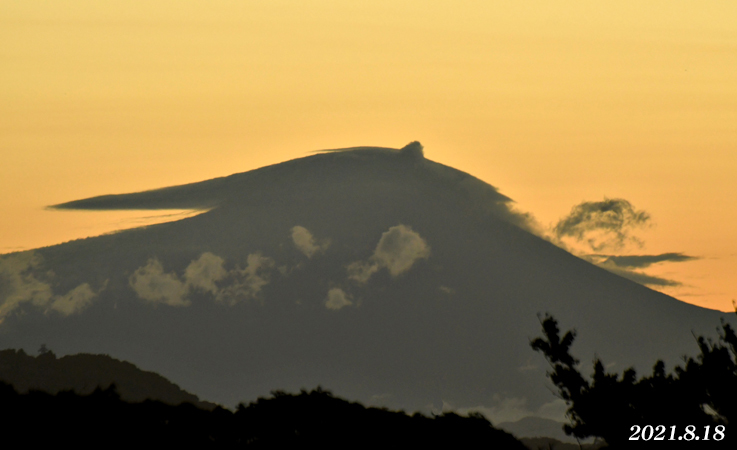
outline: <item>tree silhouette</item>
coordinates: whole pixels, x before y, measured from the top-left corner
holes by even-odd
[[[341,399],[322,389],[291,394],[280,391],[273,392],[271,398],[261,398],[247,405],[240,404],[235,413],[220,407],[208,411],[186,402],[175,406],[158,401],[128,402],[121,400],[114,385],[98,389],[87,395],[80,395],[72,391],[62,391],[54,395],[40,391],[18,392],[10,385],[0,381],[0,415],[3,419],[3,448],[36,448],[57,447],[61,444],[72,444],[77,448],[96,448],[111,444],[115,447],[136,447],[142,443],[168,448],[239,448],[268,449],[295,448],[346,449],[407,448],[464,448],[479,447],[503,450],[526,450],[525,446],[510,434],[493,427],[489,421],[480,415],[465,417],[452,413],[429,417],[416,413],[411,416],[403,412],[370,407]]]
[[[724,431],[729,423],[737,424],[737,335],[730,325],[722,321],[719,337],[716,341],[700,336],[696,338],[700,353],[697,357],[685,357],[685,365],[675,367],[674,373],[666,374],[663,360],[656,361],[651,375],[638,379],[634,368],[626,369],[621,375],[607,372],[601,360],[596,358],[593,365],[593,373],[590,379],[583,376],[579,369],[579,361],[570,354],[570,348],[576,337],[575,329],[562,335],[553,316],[547,315],[541,321],[544,335],[531,341],[531,347],[536,351],[542,352],[551,366],[548,376],[557,388],[560,396],[569,406],[567,413],[571,422],[563,427],[565,432],[578,438],[596,437],[603,438],[611,448],[631,448],[639,443],[653,445],[653,443],[630,440],[632,436],[641,436],[632,426],[644,427],[648,425],[657,430],[666,430],[661,435],[669,449],[679,444],[695,448],[689,441],[709,438],[709,444],[724,446],[734,445],[734,440],[729,433],[713,438],[716,427]],[[693,426],[694,434],[685,435],[687,426]],[[700,441],[699,448],[708,443]]]

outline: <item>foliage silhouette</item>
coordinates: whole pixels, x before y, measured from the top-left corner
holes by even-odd
[[[596,357],[593,364],[593,373],[590,379],[583,376],[579,369],[579,361],[570,354],[570,348],[576,337],[575,329],[562,335],[553,316],[547,315],[541,320],[544,335],[531,341],[531,347],[536,351],[542,352],[553,369],[547,374],[558,390],[559,396],[568,403],[568,414],[571,424],[563,426],[565,432],[578,438],[596,437],[605,439],[610,448],[632,448],[638,445],[653,446],[656,442],[630,440],[632,426],[663,426],[667,429],[664,438],[667,448],[691,448],[709,446],[734,448],[733,430],[726,430],[725,438],[716,443],[713,439],[715,426],[737,424],[737,335],[730,325],[722,321],[719,337],[716,341],[702,336],[695,337],[701,353],[696,357],[685,357],[685,365],[675,367],[674,373],[666,374],[664,361],[656,361],[651,375],[638,379],[634,368],[628,368],[621,375],[607,372],[602,361]],[[690,424],[695,426],[695,433],[702,441],[698,443],[678,439]],[[703,441],[708,425],[710,442]],[[674,441],[670,441],[672,425],[676,427],[673,433]]]
[[[525,446],[508,433],[492,427],[488,420],[479,415],[464,417],[451,413],[430,418],[417,413],[411,416],[404,413],[366,407],[334,397],[330,392],[319,389],[294,395],[276,391],[271,398],[261,398],[247,405],[240,404],[235,412],[218,407],[211,411],[186,403],[176,406],[149,400],[138,403],[122,402],[113,385],[84,396],[67,390],[54,395],[38,391],[20,394],[7,384],[0,382],[0,415],[5,418],[3,442],[11,447],[53,445],[72,443],[85,449],[112,443],[116,446],[148,444],[200,448],[251,448],[260,449],[305,447],[309,445],[319,448],[377,448],[461,446],[475,445],[504,450],[526,450]]]

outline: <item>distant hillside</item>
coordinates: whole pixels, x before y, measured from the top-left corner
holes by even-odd
[[[575,438],[566,435],[563,430],[563,423],[552,420],[539,417],[526,417],[514,422],[505,422],[496,424],[496,426],[509,432],[520,438],[528,438],[543,437],[554,438],[562,442],[575,442]]]
[[[36,357],[28,355],[22,350],[9,349],[0,351],[0,381],[11,384],[19,393],[25,393],[31,390],[38,390],[53,394],[63,391],[70,390],[82,395],[90,394],[98,387],[106,389],[114,383],[122,400],[130,402],[140,402],[147,399],[157,400],[174,406],[182,403],[191,403],[201,408],[211,410],[216,404],[201,401],[197,396],[185,391],[159,374],[142,370],[128,362],[118,360],[106,355],[83,354],[69,355],[59,358],[51,351],[44,352]]]

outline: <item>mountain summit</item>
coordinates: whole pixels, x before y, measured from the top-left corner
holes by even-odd
[[[207,212],[181,220],[4,256],[0,263],[0,340],[2,347],[36,348],[46,342],[59,353],[106,353],[162,374],[202,398],[228,405],[253,399],[275,389],[296,390],[320,385],[340,395],[367,403],[411,410],[481,407],[498,420],[513,420],[556,403],[545,380],[545,361],[529,348],[529,339],[539,333],[538,313],[551,312],[564,327],[576,327],[583,343],[574,349],[575,354],[596,354],[616,369],[632,365],[647,372],[658,357],[674,363],[697,348],[692,332],[709,333],[723,314],[690,305],[605,271],[570,254],[534,234],[528,216],[512,209],[512,201],[493,187],[465,173],[424,158],[422,145],[415,141],[402,149],[363,147],[329,151],[247,172],[197,183],[123,195],[107,195],[54,206],[59,209],[203,209]]]

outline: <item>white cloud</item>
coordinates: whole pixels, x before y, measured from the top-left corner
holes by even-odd
[[[325,303],[326,308],[333,310],[339,310],[344,307],[349,306],[353,304],[350,300],[348,295],[340,288],[331,288],[328,292],[327,299]]]
[[[410,269],[414,262],[420,259],[429,257],[430,251],[429,247],[423,238],[409,227],[403,225],[399,225],[390,228],[387,232],[383,233],[375,251],[373,258],[389,270],[392,276],[396,276]]]
[[[145,266],[138,268],[130,278],[130,284],[139,297],[153,303],[162,303],[171,306],[188,306],[191,302],[185,298],[188,290],[188,286],[180,280],[176,273],[164,273],[163,267],[160,261],[155,258],[151,258]]]
[[[89,306],[97,295],[87,283],[81,284],[64,295],[54,295],[51,285],[38,279],[33,271],[39,272],[43,262],[42,257],[34,252],[24,252],[0,258],[0,323],[14,310],[24,303],[29,303],[37,307],[47,310],[53,310],[66,316],[80,311]]]
[[[361,283],[366,283],[372,275],[382,268],[386,268],[393,277],[397,276],[408,271],[417,260],[429,258],[430,248],[422,237],[408,226],[400,224],[392,227],[387,231],[383,233],[372,256],[367,262],[357,261],[352,263],[347,266],[349,278]]]
[[[224,267],[224,259],[207,251],[201,255],[199,259],[192,261],[185,270],[184,277],[187,285],[213,294],[217,294],[218,288],[215,283],[225,278],[229,274]]]
[[[317,253],[323,252],[329,247],[329,240],[323,240],[318,244],[309,230],[301,226],[296,226],[291,229],[291,235],[294,245],[304,254],[309,258],[310,258]]]

